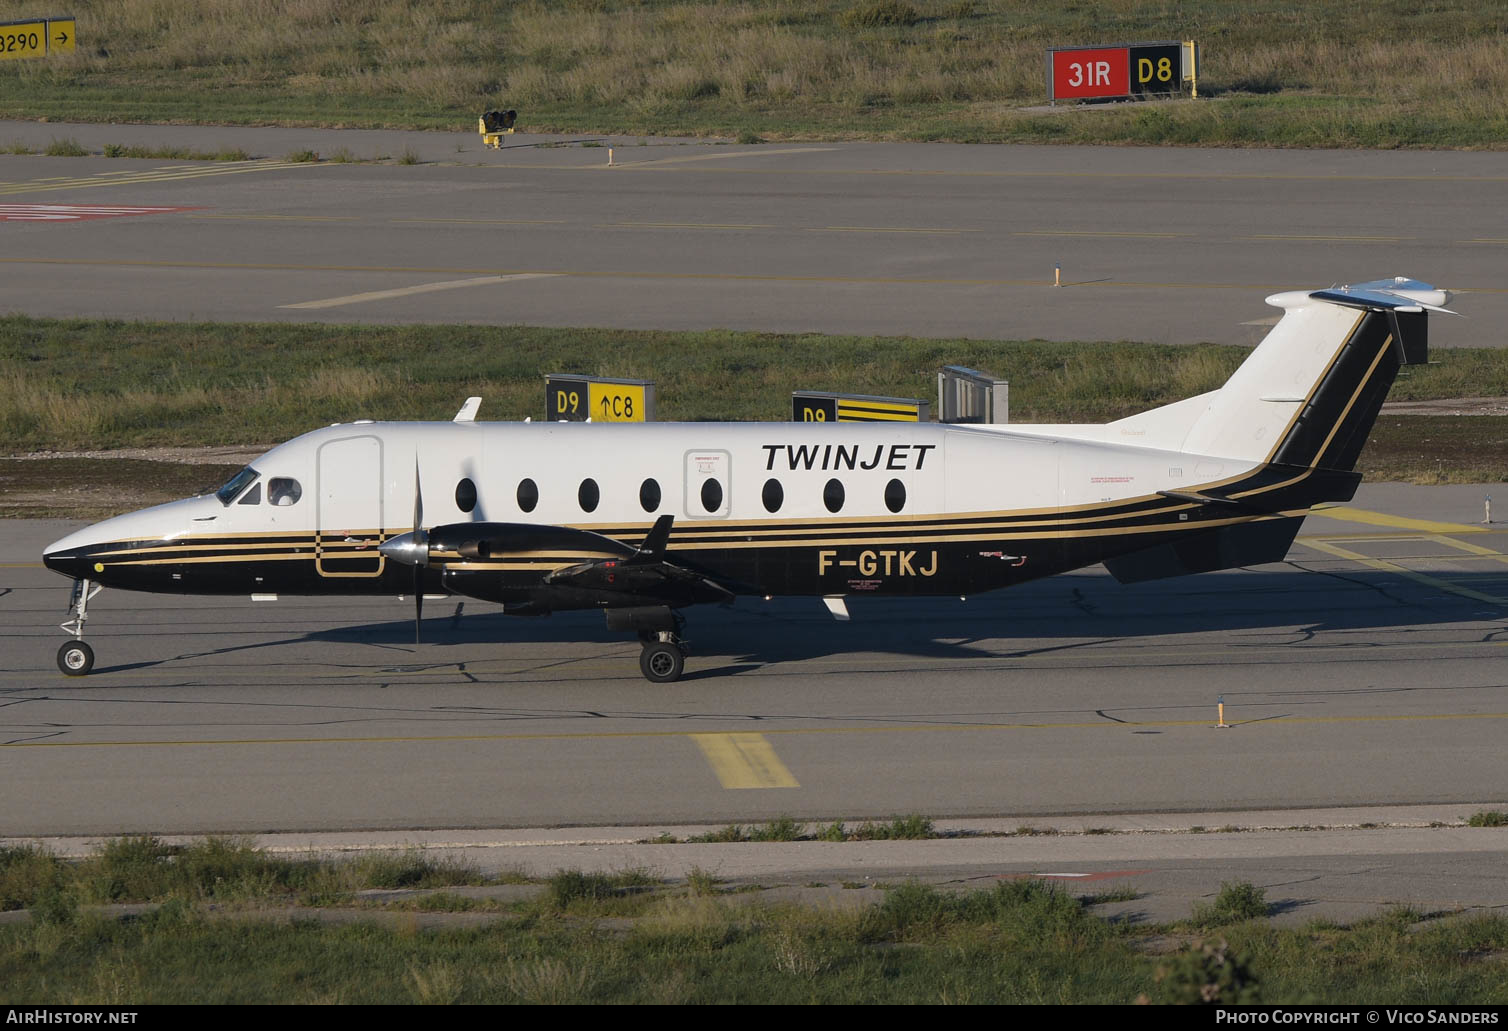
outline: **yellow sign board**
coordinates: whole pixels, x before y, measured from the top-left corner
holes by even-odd
[[[644,386],[618,383],[593,381],[589,385],[590,414],[593,422],[646,422],[646,403]]]
[[[47,45],[49,53],[71,53],[75,51],[75,38],[76,34],[75,19],[71,18],[48,19],[47,26]]]
[[[47,24],[43,21],[31,21],[0,24],[0,60],[21,59],[44,56],[47,48]]]

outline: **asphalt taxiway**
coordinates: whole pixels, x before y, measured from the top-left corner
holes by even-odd
[[[10,218],[0,239],[0,310],[36,315],[264,321],[436,322],[1022,338],[1255,343],[1277,316],[1261,299],[1275,291],[1402,274],[1463,292],[1457,308],[1472,317],[1434,331],[1435,346],[1500,346],[1508,293],[1497,275],[1508,240],[1494,213],[1508,210],[1508,154],[1455,152],[1284,151],[866,144],[731,145],[708,141],[516,136],[501,150],[484,149],[475,133],[394,133],[312,130],[38,124],[0,122],[0,138],[38,147],[65,137],[97,153],[110,143],[244,149],[253,159],[233,162],[0,155],[0,218]],[[322,154],[317,164],[286,160],[300,150]]]

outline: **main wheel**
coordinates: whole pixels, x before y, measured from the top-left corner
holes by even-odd
[[[69,676],[82,676],[88,674],[92,669],[95,659],[92,648],[82,640],[69,641],[61,646],[57,654],[57,663],[60,671]]]
[[[640,660],[641,671],[645,678],[654,683],[669,683],[679,680],[684,670],[684,656],[676,645],[665,642],[652,642],[642,649]]]

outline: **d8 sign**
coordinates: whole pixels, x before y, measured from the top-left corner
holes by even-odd
[[[1180,44],[1174,43],[1133,44],[1113,47],[1055,49],[1049,51],[1049,95],[1051,99],[1105,98],[1177,91],[1182,82]]]

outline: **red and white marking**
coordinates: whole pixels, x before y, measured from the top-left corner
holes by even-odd
[[[0,221],[62,222],[156,214],[193,210],[197,209],[186,207],[162,207],[107,205],[14,204],[0,202]]]

